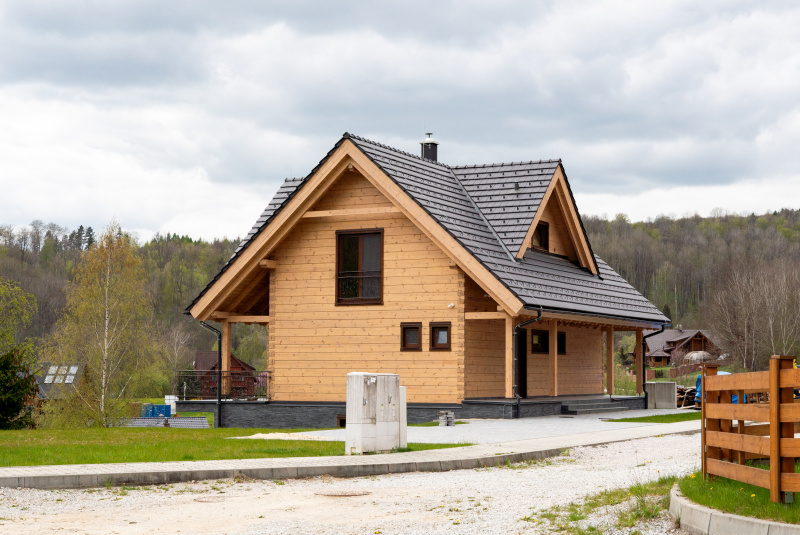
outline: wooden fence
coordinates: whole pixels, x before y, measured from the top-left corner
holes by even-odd
[[[704,399],[702,406],[702,471],[704,480],[709,476],[719,476],[770,489],[771,502],[787,502],[786,492],[800,492],[800,474],[795,474],[795,458],[800,456],[800,439],[794,439],[796,423],[800,422],[800,403],[794,404],[793,390],[800,387],[800,370],[793,368],[793,357],[772,356],[769,371],[726,375],[717,375],[717,364],[703,364],[702,390]],[[744,464],[749,459],[769,459],[769,471]],[[732,404],[732,395],[737,395],[738,403]]]

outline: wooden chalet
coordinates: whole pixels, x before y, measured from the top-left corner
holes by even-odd
[[[637,336],[637,362],[642,362],[642,332],[670,322],[660,311],[593,253],[560,159],[489,165],[449,166],[437,161],[435,141],[423,141],[423,158],[346,133],[307,177],[287,179],[227,264],[186,310],[198,320],[222,323],[223,371],[230,368],[230,328],[234,322],[269,324],[269,401],[246,421],[255,426],[334,425],[335,413],[343,413],[348,371],[397,373],[407,389],[410,421],[427,418],[442,406],[454,409],[460,417],[508,417],[560,413],[563,398],[613,396],[613,372],[604,385],[604,364],[613,369],[613,331],[634,331]],[[632,398],[627,405],[643,408],[643,398]],[[636,367],[640,386],[642,366]]]
[[[679,329],[667,329],[646,338],[647,350],[645,357],[650,367],[661,367],[670,365],[673,356],[678,352],[684,355],[695,352],[705,352],[715,355],[720,355],[720,350],[717,344],[712,340],[716,338],[712,331],[693,329],[689,330]]]

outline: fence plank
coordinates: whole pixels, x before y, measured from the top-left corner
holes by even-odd
[[[781,487],[784,492],[800,492],[800,474],[796,473],[782,473],[781,478]]]
[[[769,455],[769,438],[742,434],[707,431],[706,441],[709,446],[713,446],[731,450],[741,451],[761,455]]]
[[[707,470],[709,474],[715,475],[732,479],[764,488],[770,488],[770,473],[769,471],[722,461],[714,459],[707,459]]]
[[[800,404],[795,404],[793,401],[788,403],[781,403],[780,408],[781,423],[794,422],[800,422]]]
[[[800,385],[800,369],[790,368],[788,369],[782,369],[780,373],[780,381],[781,385]]]
[[[779,379],[780,365],[780,361],[774,357],[770,359],[769,376],[769,384],[770,402],[769,406],[770,440],[770,500],[774,503],[779,503],[781,500],[781,485],[780,438],[780,384]]]
[[[767,391],[769,387],[769,372],[753,372],[727,375],[716,375],[707,379],[708,385],[702,384],[703,391],[740,390]]]
[[[726,404],[710,403],[705,413],[705,417],[711,419],[743,420],[748,421],[759,421],[764,422],[769,421],[770,412],[768,404]]]

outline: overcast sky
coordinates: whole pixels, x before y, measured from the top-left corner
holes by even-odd
[[[23,225],[37,218],[74,228],[81,224],[100,228],[114,218],[145,240],[160,231],[206,238],[244,236],[286,176],[305,176],[346,131],[417,154],[424,133],[431,131],[440,143],[438,159],[450,165],[562,158],[582,215],[627,213],[635,221],[663,214],[707,214],[714,208],[747,213],[800,206],[800,10],[797,2],[714,1],[644,2],[639,1],[541,2],[521,1],[389,2],[101,1],[1,1],[0,10],[0,223]]]

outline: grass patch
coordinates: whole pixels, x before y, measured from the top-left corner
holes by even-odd
[[[648,423],[671,423],[701,419],[701,411],[688,411],[683,413],[679,413],[648,416],[644,417],[612,419],[604,420],[610,422],[625,422]]]
[[[588,497],[581,501],[558,506],[546,510],[533,513],[520,519],[555,532],[573,535],[602,534],[617,528],[631,528],[638,522],[652,519],[658,516],[669,507],[669,491],[676,480],[675,476],[668,476],[652,482],[634,484],[630,487],[605,491]],[[592,525],[591,515],[611,507],[618,508],[615,526],[602,526]]]
[[[440,422],[434,421],[432,422],[417,423],[411,424],[407,424],[408,427],[438,427]],[[455,425],[465,425],[469,423],[464,421],[455,421]]]
[[[693,502],[728,513],[794,524],[800,524],[800,507],[797,503],[791,504],[778,504],[770,502],[768,489],[758,487],[720,477],[709,478],[705,481],[702,480],[702,475],[699,471],[680,480],[679,487],[682,493]]]
[[[307,431],[309,429],[230,429],[124,428],[87,428],[62,430],[45,429],[10,431],[0,431],[0,466],[20,466],[174,461],[290,457],[340,456],[344,454],[344,443],[340,441],[258,440],[229,440],[230,437],[244,436],[261,433]],[[410,443],[407,451],[460,447],[467,444],[428,444]]]

